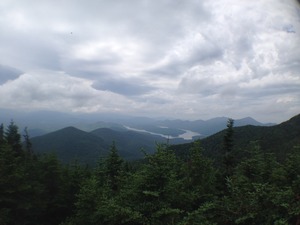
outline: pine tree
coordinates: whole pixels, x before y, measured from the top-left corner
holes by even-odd
[[[3,122],[0,126],[0,146],[1,146],[5,143],[4,134],[4,129]]]
[[[5,131],[5,136],[6,142],[12,147],[13,153],[14,151],[17,155],[21,155],[22,151],[21,140],[21,136],[18,131],[18,126],[16,125],[15,124],[13,120],[12,120],[7,128],[6,133]]]
[[[109,155],[105,158],[100,158],[98,167],[93,175],[85,181],[80,189],[78,196],[78,200],[76,204],[77,212],[75,216],[71,220],[71,224],[117,224],[124,224],[123,220],[131,220],[131,216],[135,217],[135,213],[131,213],[131,209],[125,206],[125,203],[120,198],[120,194],[124,177],[124,161],[119,155],[114,141],[111,146]]]
[[[140,169],[134,174],[131,189],[131,196],[127,196],[131,203],[132,207],[143,216],[144,224],[172,224],[176,224],[182,213],[181,209],[186,201],[185,196],[183,194],[184,186],[181,178],[179,180],[179,173],[181,170],[181,165],[179,161],[172,150],[168,149],[166,145],[158,145],[155,154],[146,156],[146,163],[142,165]]]
[[[234,129],[233,131],[234,120],[230,118],[229,118],[227,122],[227,126],[226,133],[223,140],[223,155],[224,153],[223,161],[225,169],[225,176],[229,176],[233,173],[232,172],[234,165],[234,161],[232,153],[233,145],[233,139]]]
[[[44,156],[40,160],[40,167],[41,175],[40,182],[43,188],[42,193],[43,198],[42,200],[44,204],[43,209],[43,216],[45,225],[50,224],[59,224],[64,218],[66,209],[64,204],[65,204],[64,196],[62,195],[63,191],[63,186],[64,182],[62,177],[63,173],[62,166],[60,162],[54,154],[49,154]]]
[[[263,152],[257,144],[250,149],[250,155],[242,161],[235,167],[232,175],[226,178],[227,191],[224,196],[219,199],[217,204],[219,212],[222,212],[220,216],[216,216],[219,220],[218,224],[242,224],[246,225],[263,224],[291,224],[286,221],[292,218],[291,212],[296,214],[300,211],[298,206],[297,211],[293,211],[296,206],[291,207],[293,196],[291,188],[285,180],[283,166],[277,162],[273,154]]]
[[[26,152],[30,155],[32,155],[33,154],[32,149],[32,144],[30,140],[30,137],[26,126],[24,130],[24,134],[23,136],[25,140],[25,144]]]
[[[216,174],[216,170],[213,168],[212,161],[204,156],[203,156],[202,152],[203,150],[201,146],[200,140],[198,140],[193,143],[191,150],[190,157],[186,163],[186,167],[184,171],[185,179],[185,186],[186,184],[185,190],[189,191],[190,204],[193,204],[193,207],[199,207],[199,205],[210,198],[214,194],[215,190]]]
[[[5,133],[5,137],[7,144],[0,145],[0,203],[0,224],[28,224],[32,217],[32,209],[36,207],[34,207],[33,198],[37,195],[33,191],[30,175],[29,175],[22,152],[20,141],[20,135],[18,132],[17,126],[12,122]],[[1,221],[4,220],[5,222]]]
[[[123,159],[119,156],[118,151],[116,147],[115,142],[113,142],[111,147],[110,149],[110,153],[106,160],[105,160],[104,164],[105,175],[109,186],[113,192],[115,192],[119,190],[120,186],[121,175],[123,167],[123,163],[124,163]]]

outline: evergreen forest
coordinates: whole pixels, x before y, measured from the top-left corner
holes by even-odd
[[[132,225],[158,225],[162,224],[179,225],[219,225],[223,224],[258,225],[279,225],[300,225],[300,144],[292,145],[285,155],[280,157],[272,149],[264,150],[256,140],[240,149],[239,158],[236,158],[235,130],[233,129],[234,121],[228,120],[227,128],[223,133],[223,143],[220,149],[220,156],[216,158],[210,155],[204,154],[205,149],[200,140],[193,142],[186,150],[186,154],[177,154],[176,147],[165,144],[157,144],[156,152],[152,154],[144,153],[144,159],[136,161],[125,161],[119,154],[116,145],[112,142],[107,156],[99,157],[97,165],[93,167],[79,163],[75,160],[70,163],[63,163],[53,154],[37,154],[32,151],[32,146],[29,135],[26,129],[22,138],[17,126],[13,121],[6,127],[0,125],[0,225],[94,225],[98,224],[117,225],[125,224]]]

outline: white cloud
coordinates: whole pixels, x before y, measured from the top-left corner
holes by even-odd
[[[267,112],[274,113],[274,121],[284,120],[300,110],[299,97],[299,85],[300,54],[299,43],[300,21],[299,5],[292,1],[268,0],[258,1],[219,0],[193,1],[165,0],[158,2],[133,0],[99,1],[95,0],[79,1],[66,0],[58,3],[54,1],[31,1],[2,0],[0,4],[0,34],[0,69],[6,73],[1,79],[0,94],[8,97],[1,99],[1,107],[42,108],[55,108],[67,111],[115,111],[140,114],[193,118],[209,117],[234,114],[242,116],[252,116],[264,120],[271,118]],[[24,71],[21,76],[17,73],[12,71]]]
[[[119,111],[121,108],[132,104],[132,102],[120,95],[115,94],[111,92],[95,90],[91,87],[92,81],[80,78],[75,78],[62,72],[44,71],[36,71],[21,75],[18,79],[6,82],[6,83],[0,86],[0,95],[6,98],[1,98],[0,102],[2,107],[12,108],[16,107],[28,110],[40,109],[44,109],[62,111],[87,112],[104,111]]]

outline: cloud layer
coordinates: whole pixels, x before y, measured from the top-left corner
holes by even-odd
[[[267,0],[263,1],[240,1],[236,0],[196,1],[163,0],[159,2],[134,0],[100,1],[93,0],[81,1],[66,0],[59,3],[52,1],[23,1],[5,0],[0,3],[1,18],[0,23],[0,104],[1,108],[14,108],[32,110],[47,109],[70,112],[115,112],[151,116],[161,116],[190,119],[207,118],[226,115],[236,118],[247,116],[252,116],[263,121],[280,122],[300,112],[300,50],[299,46],[300,18],[300,9],[296,1]]]

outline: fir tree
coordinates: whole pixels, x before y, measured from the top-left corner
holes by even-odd
[[[25,144],[26,152],[30,155],[32,155],[33,151],[32,153],[32,144],[30,140],[30,137],[26,126],[24,130],[24,134],[23,136],[25,140]]]
[[[2,146],[3,145],[5,141],[4,136],[4,129],[3,122],[0,126],[0,146]]]
[[[107,179],[108,184],[112,191],[115,192],[120,189],[120,183],[121,175],[123,167],[123,159],[119,156],[118,151],[116,147],[115,142],[113,142],[111,147],[110,149],[110,153],[106,160],[105,161],[105,175]]]
[[[5,138],[7,143],[11,146],[13,151],[18,155],[21,155],[22,151],[21,140],[21,136],[18,131],[18,126],[16,125],[15,124],[13,120],[12,120],[7,128],[6,132],[5,133]]]
[[[234,120],[230,118],[229,118],[227,122],[227,126],[226,133],[223,139],[223,152],[224,156],[223,157],[223,161],[225,169],[225,176],[229,176],[232,174],[232,170],[234,166],[234,161],[232,153],[233,145],[233,139],[234,129],[233,131]]]

